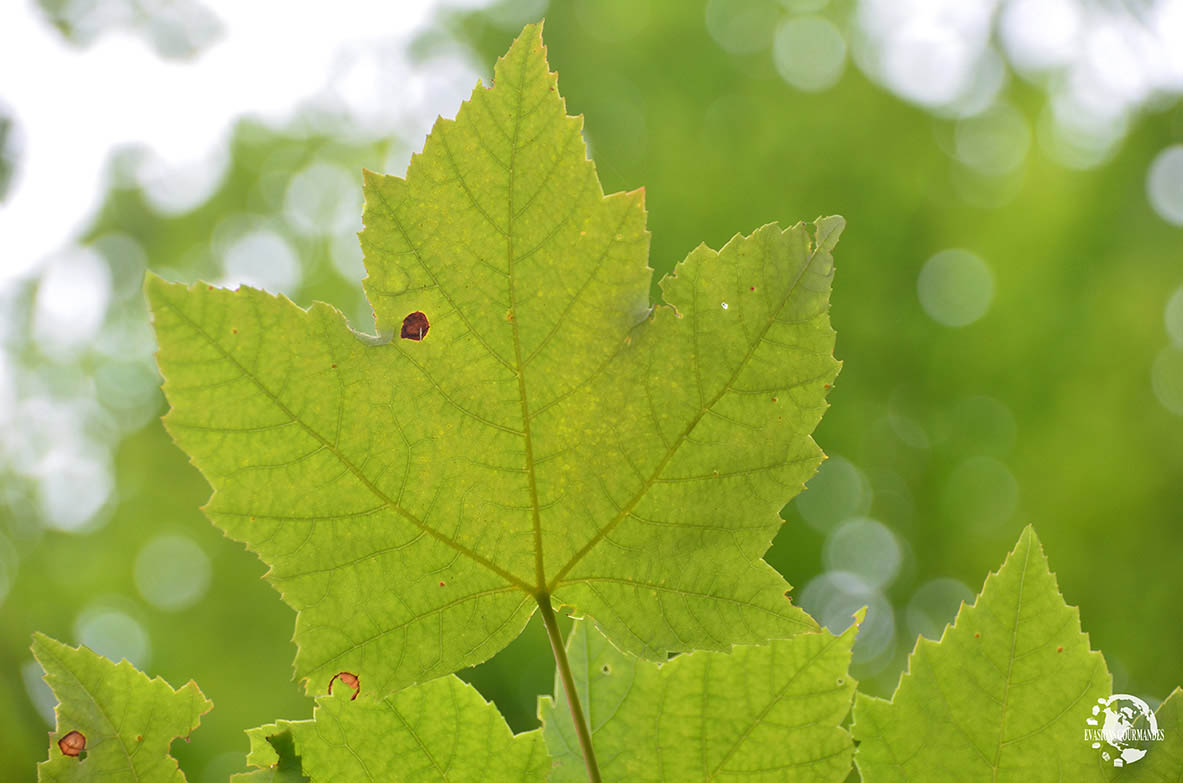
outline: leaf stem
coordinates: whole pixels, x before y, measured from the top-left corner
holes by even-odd
[[[563,641],[551,603],[549,593],[543,592],[536,595],[536,599],[541,611],[541,615],[550,641],[556,664],[564,689],[587,770],[589,783],[602,783],[586,718],[580,703]]]

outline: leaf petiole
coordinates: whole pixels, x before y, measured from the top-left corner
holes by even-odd
[[[566,696],[587,770],[589,783],[601,783],[601,778],[595,756],[590,733],[585,714],[581,706],[563,641],[551,603],[549,593],[543,592],[535,596],[538,603]]]

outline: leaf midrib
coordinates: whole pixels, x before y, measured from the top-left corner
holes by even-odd
[[[522,100],[527,69],[530,59],[528,54],[523,57],[520,70],[508,168],[506,233],[507,281],[510,308],[512,339],[519,396],[528,484],[532,517],[536,587],[535,594],[541,594],[546,583],[540,506],[538,494],[531,422],[525,376],[525,363],[523,359],[517,310],[514,255],[514,189],[518,141],[522,117]]]
[[[1017,644],[1018,629],[1022,612],[1023,596],[1032,547],[1032,543],[1028,540],[1018,584],[1015,613],[1015,617],[1012,628],[1012,636],[1002,702],[999,733],[995,756],[992,765],[992,782],[997,783],[1002,751],[1005,741],[1011,684]]]

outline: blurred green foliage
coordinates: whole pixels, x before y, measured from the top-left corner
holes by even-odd
[[[1068,603],[1081,605],[1083,627],[1115,673],[1115,688],[1156,702],[1183,680],[1179,594],[1183,594],[1183,535],[1179,497],[1183,476],[1183,420],[1160,404],[1150,381],[1156,357],[1169,345],[1163,307],[1183,281],[1183,232],[1154,214],[1145,195],[1146,170],[1160,150],[1183,139],[1183,108],[1177,101],[1138,118],[1112,160],[1086,171],[1064,168],[1034,142],[1017,170],[1003,177],[984,176],[954,158],[956,122],[901,101],[849,65],[836,87],[815,94],[795,90],[781,79],[767,53],[728,55],[706,32],[702,2],[604,0],[593,14],[582,3],[553,2],[544,35],[570,112],[586,114],[586,134],[606,192],[645,186],[654,266],[659,278],[701,240],[714,247],[766,223],[842,213],[849,223],[838,254],[832,317],[844,366],[816,439],[834,459],[822,468],[823,483],[784,510],[786,523],[767,557],[799,590],[832,568],[832,530],[849,515],[872,517],[894,533],[900,553],[899,573],[875,591],[895,613],[885,650],[858,663],[853,674],[875,695],[891,692],[920,626],[931,633],[953,617],[957,583],[937,582],[935,609],[925,610],[933,579],[955,580],[974,594],[1027,522],[1036,525]],[[192,782],[213,783],[242,768],[246,728],[279,718],[308,718],[312,707],[290,680],[292,614],[262,580],[259,560],[220,535],[198,512],[209,490],[153,418],[164,406],[155,392],[141,404],[143,425],[117,447],[115,496],[93,534],[42,529],[17,475],[4,475],[0,525],[18,562],[0,619],[0,779],[25,780],[45,753],[47,724],[29,697],[38,679],[27,648],[34,629],[75,644],[78,613],[97,602],[115,606],[141,624],[152,646],[146,670],[179,685],[193,677],[216,705],[190,743],[174,749]],[[156,213],[128,174],[135,152],[114,159],[110,192],[84,243],[117,233],[134,239],[154,270],[175,279],[222,279],[225,248],[250,231],[271,231],[291,247],[300,264],[290,296],[301,304],[325,299],[368,330],[354,226],[330,236],[300,230],[288,195],[293,178],[314,163],[343,168],[361,185],[360,167],[386,171],[407,161],[397,143],[367,143],[314,122],[283,130],[243,121],[233,136],[228,174],[209,201],[179,216]],[[188,535],[209,555],[212,583],[201,602],[169,613],[140,600],[134,562],[143,543],[163,531]],[[495,659],[462,675],[497,700],[515,729],[535,725],[535,696],[551,689],[553,667],[541,629],[535,625]],[[916,290],[926,259],[962,247],[986,262],[995,292],[983,317],[964,327],[945,326],[927,315]],[[486,75],[526,19],[505,2],[491,12],[450,15],[441,26],[470,42]],[[1003,94],[1032,127],[1047,101],[1040,88],[1012,78]],[[58,384],[99,372],[98,359],[71,370],[49,365],[31,347],[20,361]],[[107,320],[144,323],[147,310],[133,297]],[[437,32],[419,44],[425,50],[447,37]]]

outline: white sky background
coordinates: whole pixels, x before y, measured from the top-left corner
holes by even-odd
[[[0,207],[0,284],[31,274],[45,257],[69,244],[93,214],[103,193],[103,172],[112,149],[126,144],[144,144],[159,155],[162,172],[179,167],[216,169],[233,120],[246,113],[281,122],[308,100],[330,95],[358,118],[365,130],[378,132],[402,129],[424,135],[438,111],[451,112],[476,82],[477,74],[456,59],[413,74],[405,62],[393,64],[415,32],[444,4],[439,0],[334,0],[330,3],[307,0],[208,0],[204,2],[222,22],[223,34],[194,60],[163,60],[144,39],[125,31],[106,32],[83,49],[67,42],[30,0],[7,0],[0,9],[0,98],[16,115],[19,151],[15,178],[7,200]],[[449,1],[447,5],[480,5],[480,0]]]
[[[204,0],[223,27],[221,36],[193,60],[163,60],[142,37],[123,31],[104,32],[89,46],[76,47],[50,26],[31,0],[6,0],[0,7],[0,99],[16,112],[18,147],[16,178],[0,211],[0,286],[33,273],[46,257],[68,246],[93,214],[104,189],[103,172],[112,149],[140,143],[159,156],[140,176],[151,198],[153,182],[165,190],[162,200],[177,199],[176,211],[198,204],[219,181],[229,127],[242,114],[283,122],[299,105],[318,100],[341,107],[363,133],[421,138],[437,113],[450,114],[475,83],[476,73],[458,58],[442,58],[415,69],[404,60],[403,47],[440,7],[486,5],[489,0]],[[1000,56],[989,43],[995,12],[1007,60],[1026,75],[1048,80],[1053,96],[1052,141],[1086,146],[1081,165],[1102,163],[1124,134],[1127,114],[1157,94],[1183,92],[1183,0],[1156,0],[1148,6],[1144,26],[1106,11],[1104,5],[1060,0],[860,0],[854,19],[852,57],[872,76],[903,97],[940,111],[943,106],[972,113],[985,109],[1005,82]],[[730,21],[729,33],[756,34],[742,25],[749,0],[709,0],[705,23],[718,41],[712,22]],[[782,14],[824,11],[828,0],[781,0]],[[522,0],[517,4],[535,17],[545,12],[546,0]]]

